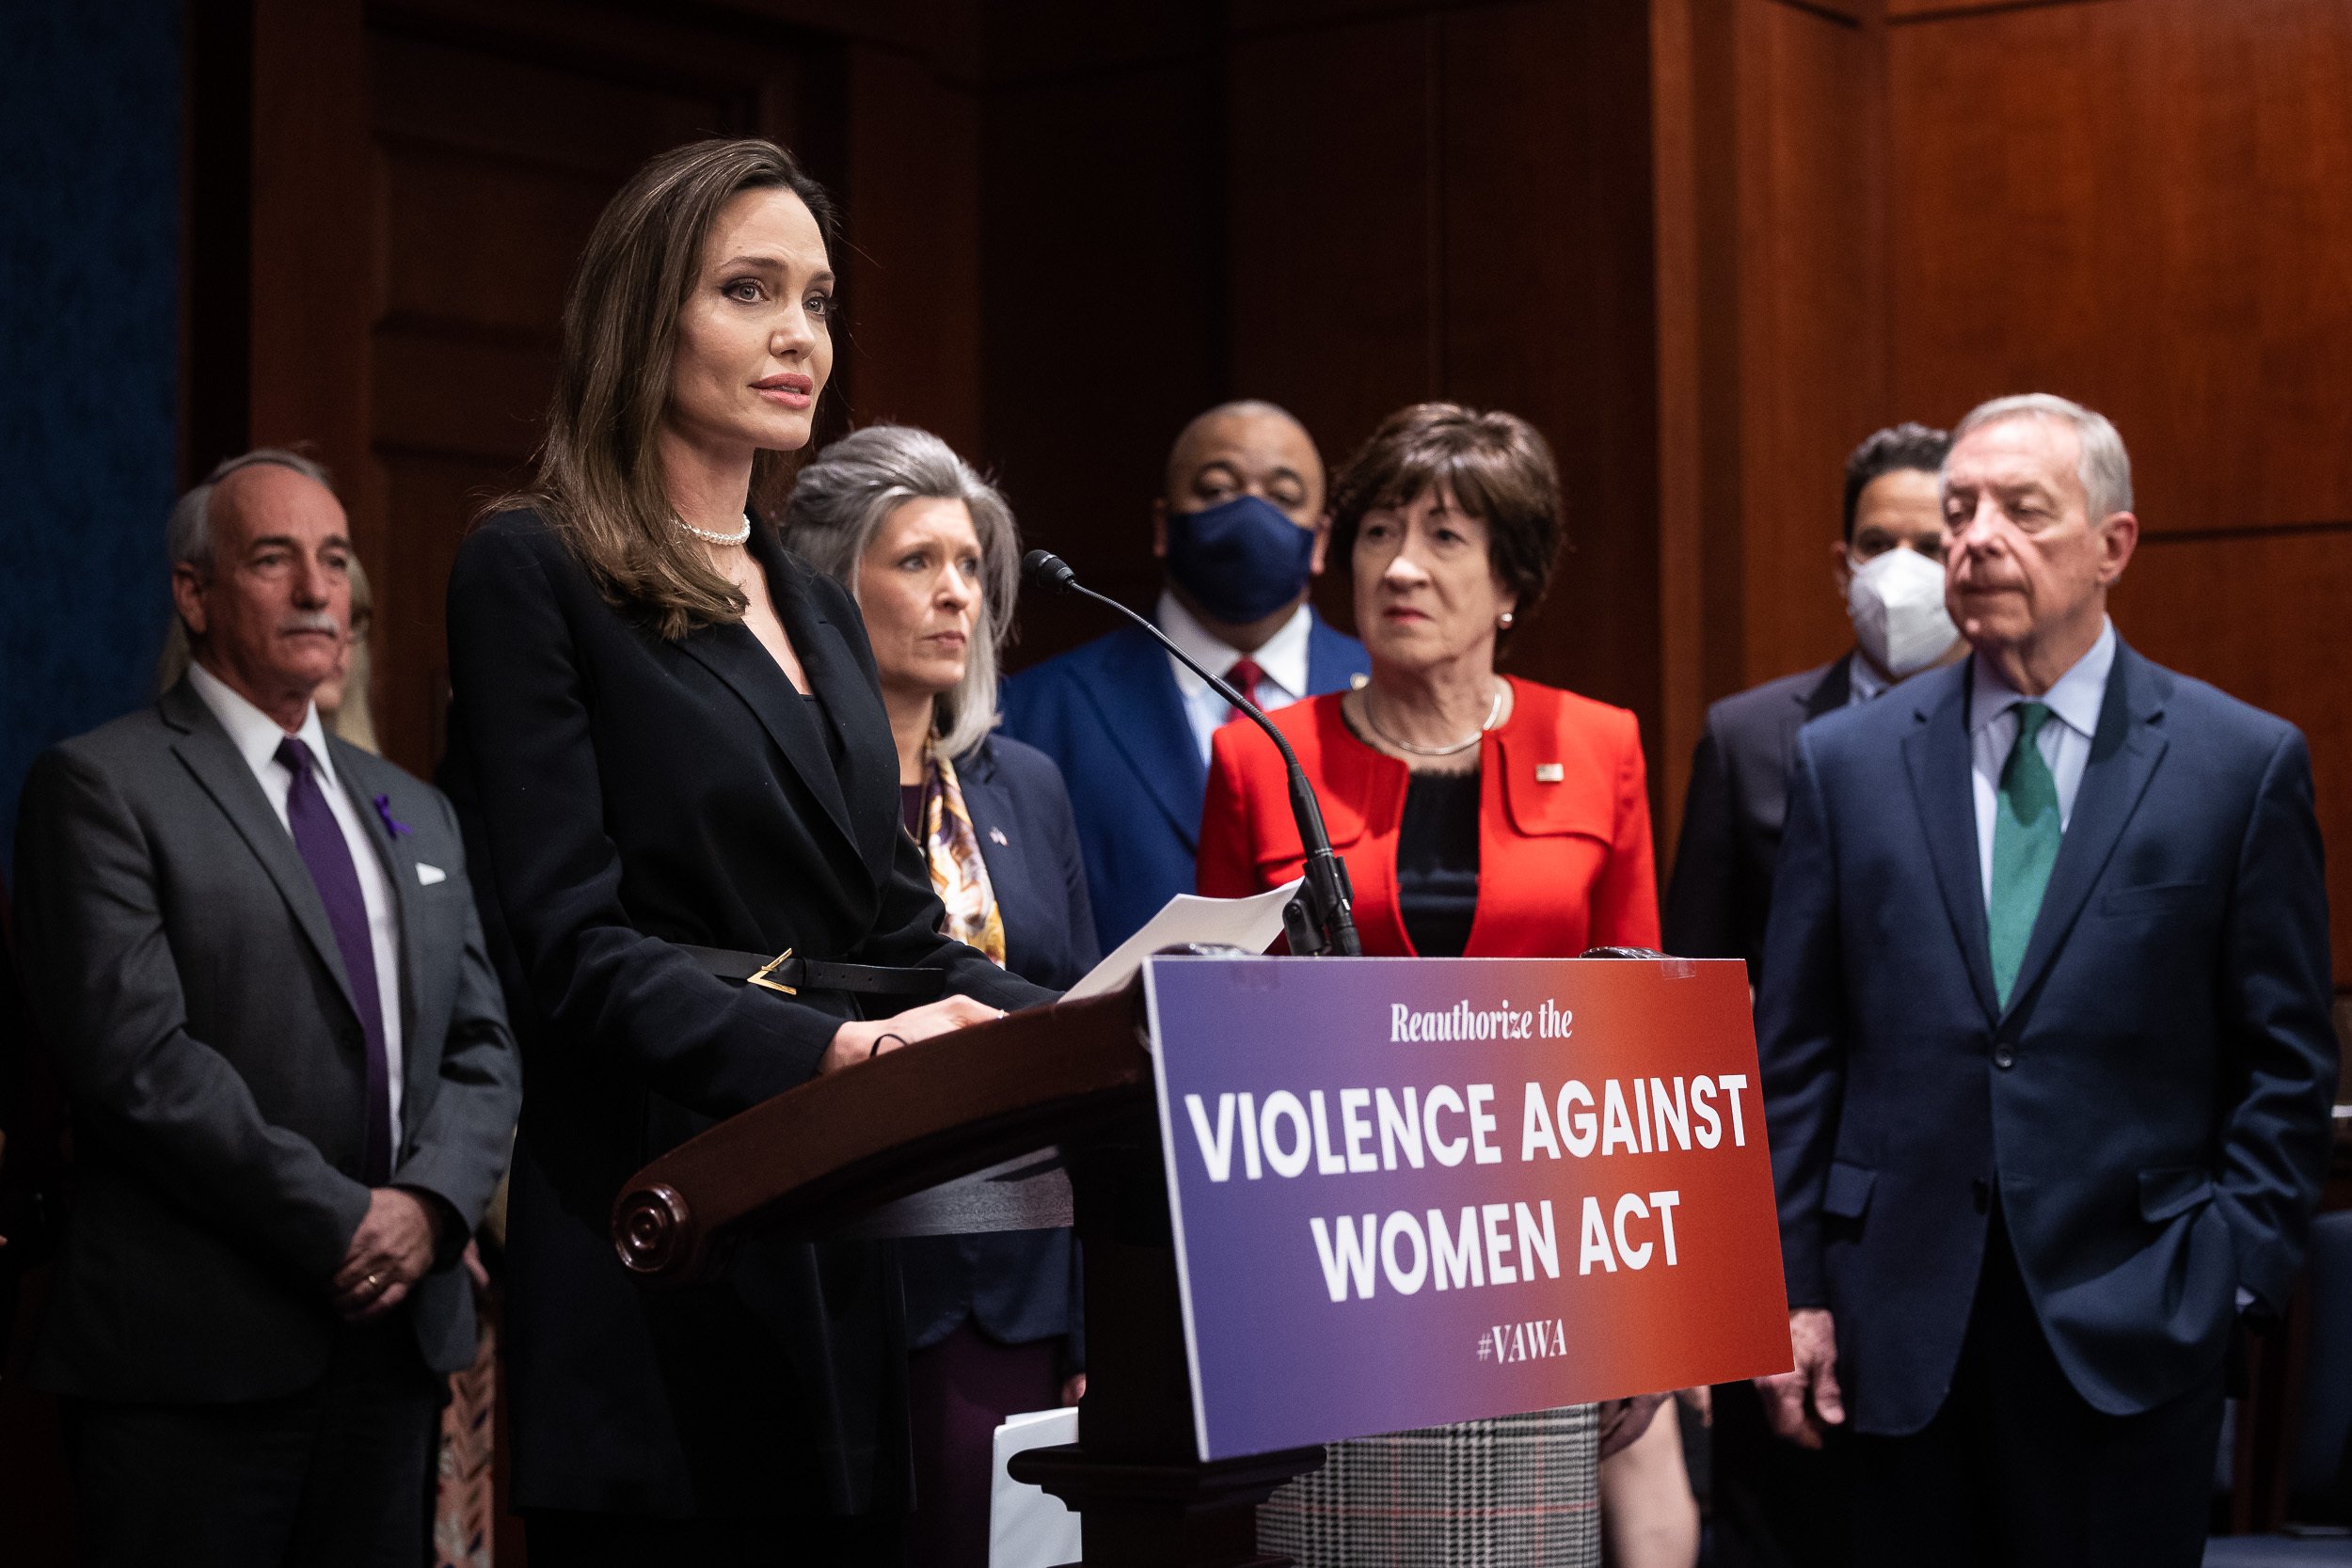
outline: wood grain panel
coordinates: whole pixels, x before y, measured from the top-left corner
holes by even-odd
[[[1739,21],[1740,417],[1742,447],[1739,551],[1743,583],[1741,687],[1824,662],[1851,644],[1851,630],[1832,586],[1827,548],[1839,536],[1843,461],[1854,443],[1888,420],[1886,317],[1879,38],[1874,32],[1770,0],[1743,0]]]
[[[1234,393],[1273,399],[1297,413],[1335,465],[1391,410],[1439,393],[1444,386],[1441,260],[1438,253],[1436,20],[1410,16],[1237,40],[1230,54],[1231,353]]]
[[[944,82],[925,61],[903,55],[862,46],[851,51],[847,203],[859,221],[837,266],[850,305],[846,348],[852,363],[856,421],[897,420],[930,428],[967,456],[977,457],[981,439],[980,107],[977,92]]]
[[[2352,357],[2352,9],[2334,0],[2137,0],[1988,12],[1890,29],[1895,387],[1899,405],[1948,420],[1987,395],[2039,388],[2074,395],[2113,417],[2135,451],[2142,518],[2150,530],[2225,528],[2352,516],[2352,401],[2342,396],[2343,370]]]
[[[384,321],[412,324],[415,329],[487,335],[551,349],[558,341],[563,303],[577,256],[621,175],[546,165],[503,152],[454,149],[401,136],[378,135],[385,211],[395,218],[386,231]]]
[[[2287,533],[2145,541],[2115,594],[2113,616],[2121,632],[2147,656],[2296,723],[2311,745],[2322,833],[2328,849],[2334,966],[2340,987],[2352,976],[2352,685],[2341,673],[2342,627],[2352,598],[2352,522],[2335,528]]]
[[[367,380],[354,373],[352,353],[373,315],[378,214],[373,200],[365,95],[352,90],[364,72],[365,32],[359,0],[254,0],[251,175],[249,443],[309,446],[342,485],[355,544],[367,560],[381,559],[388,523],[366,503]]]
[[[645,146],[666,147],[722,133],[746,113],[740,82],[695,84],[668,71],[637,79],[598,71],[587,91],[576,63],[539,57],[455,20],[396,19],[373,30],[369,48],[369,88],[373,125],[379,136],[408,138],[445,148],[514,158],[525,156],[541,166],[570,168],[616,182],[642,162]]]
[[[445,577],[457,542],[482,499],[521,479],[538,439],[555,363],[562,303],[582,245],[610,195],[645,157],[681,142],[717,134],[787,134],[824,55],[781,50],[756,27],[735,40],[658,22],[606,16],[579,30],[532,0],[507,0],[459,14],[421,8],[372,12],[366,47],[373,227],[365,257],[375,284],[372,327],[362,343],[341,349],[368,397],[369,467],[346,481],[359,514],[382,518],[379,533],[360,546],[377,578],[380,731],[389,756],[425,772],[439,756],[446,679],[441,617]]]
[[[504,466],[521,465],[537,445],[558,360],[555,346],[471,337],[447,329],[425,334],[393,325],[379,330],[372,343],[371,367],[373,377],[373,441],[376,449],[471,455]],[[405,522],[422,527],[424,519],[409,518]]]
[[[1656,350],[1646,103],[1648,13],[1643,5],[1609,0],[1588,5],[1517,4],[1446,14],[1441,40],[1442,393],[1473,405],[1505,408],[1533,421],[1551,442],[1561,473],[1571,549],[1563,559],[1548,601],[1526,617],[1507,660],[1519,673],[1637,710],[1653,740],[1660,721]]]
[[[2113,3],[2113,0],[1884,0],[1885,15],[1890,23],[1900,22],[1910,23],[1941,21],[1971,13],[2098,3]]]
[[[991,101],[984,126],[980,332],[985,402],[983,454],[999,471],[1026,538],[1066,555],[1089,584],[1133,604],[1149,605],[1159,577],[1150,552],[1150,502],[1161,491],[1167,447],[1185,420],[1224,395],[1220,105],[1213,55],[1001,89]],[[1104,611],[1066,597],[1026,596],[1016,663],[1030,662],[1108,630]]]
[[[522,464],[380,447],[373,471],[384,513],[404,524],[393,549],[373,566],[378,609],[373,636],[379,662],[372,694],[386,752],[399,761],[402,748],[413,749],[422,760],[402,764],[425,773],[438,761],[445,736],[449,691],[445,610],[447,578],[467,522],[485,499],[513,486],[525,472]]]

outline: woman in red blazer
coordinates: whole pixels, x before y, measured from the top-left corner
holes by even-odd
[[[1333,482],[1334,548],[1353,563],[1357,621],[1372,657],[1372,675],[1354,689],[1300,702],[1274,715],[1317,790],[1334,847],[1346,861],[1366,954],[1493,957],[1572,957],[1594,945],[1658,946],[1660,938],[1644,756],[1633,713],[1494,671],[1495,655],[1520,613],[1541,596],[1559,544],[1559,499],[1552,461],[1541,436],[1517,417],[1425,403],[1394,414]],[[1199,889],[1209,895],[1239,896],[1279,885],[1299,874],[1303,860],[1279,753],[1253,725],[1230,722],[1216,737],[1200,843]]]
[[[1302,701],[1273,715],[1316,789],[1334,847],[1346,861],[1364,952],[1391,956],[1572,957],[1595,945],[1657,946],[1660,937],[1644,759],[1633,714],[1494,671],[1497,649],[1545,589],[1560,543],[1558,482],[1549,451],[1534,428],[1510,415],[1426,403],[1393,414],[1332,482],[1333,552],[1352,564],[1357,622],[1371,657],[1371,676],[1352,690]],[[1309,1561],[1548,1563],[1599,1560],[1596,1410],[1585,1406],[1342,1444],[1335,1463],[1280,1490],[1261,1512],[1261,1547]],[[1197,865],[1200,892],[1232,897],[1273,888],[1299,874],[1303,858],[1279,752],[1253,725],[1230,722],[1216,736]]]

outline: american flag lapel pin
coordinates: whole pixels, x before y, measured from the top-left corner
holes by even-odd
[[[1535,781],[1542,784],[1556,784],[1564,781],[1564,766],[1556,762],[1537,763],[1534,769]]]

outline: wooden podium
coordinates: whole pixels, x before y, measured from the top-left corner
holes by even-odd
[[[1140,985],[1113,994],[1057,1005],[927,1040],[787,1092],[710,1129],[637,1174],[614,1206],[613,1233],[624,1264],[650,1280],[688,1278],[722,1263],[730,1243],[745,1235],[901,1235],[1076,1225],[1084,1264],[1089,1387],[1080,1411],[1081,1443],[1016,1454],[1011,1468],[1082,1513],[1086,1564],[1162,1568],[1277,1568],[1289,1560],[1256,1551],[1254,1509],[1280,1483],[1321,1464],[1320,1448],[1204,1465],[1197,1458],[1191,1393]]]

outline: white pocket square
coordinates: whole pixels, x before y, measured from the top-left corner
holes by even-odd
[[[442,868],[421,862],[415,865],[420,885],[430,886],[445,881],[448,875]]]

